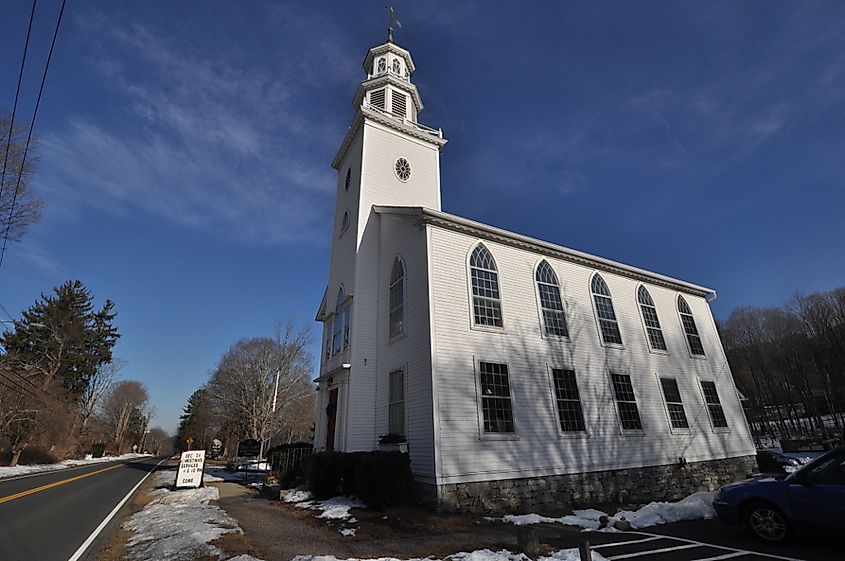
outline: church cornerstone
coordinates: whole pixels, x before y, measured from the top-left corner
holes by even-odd
[[[712,491],[722,485],[746,478],[757,469],[755,455],[684,464],[674,464],[615,470],[525,478],[439,485],[422,485],[419,489],[422,500],[441,511],[485,513],[515,513],[530,510],[552,512],[605,503],[641,503],[678,500],[696,491]]]

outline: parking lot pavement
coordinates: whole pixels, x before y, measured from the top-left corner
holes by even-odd
[[[593,549],[612,561],[715,561],[725,559],[740,561],[830,561],[843,559],[843,542],[809,537],[796,539],[791,543],[781,546],[774,546],[762,543],[746,535],[739,529],[726,526],[714,520],[677,523],[653,528],[646,531],[618,532],[563,532],[548,526],[540,530],[541,541],[557,548],[577,547],[579,542],[588,541]]]

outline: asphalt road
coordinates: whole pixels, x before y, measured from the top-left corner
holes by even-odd
[[[106,462],[18,478],[0,479],[0,557],[4,561],[68,561],[130,491],[160,462],[161,458],[145,458],[131,462]],[[98,546],[107,531],[113,529],[116,517],[80,559],[93,559]]]

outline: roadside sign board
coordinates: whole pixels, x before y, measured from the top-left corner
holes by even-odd
[[[240,457],[257,457],[260,452],[260,444],[258,440],[252,439],[248,439],[240,442],[238,447],[238,451],[237,455]]]
[[[193,451],[184,451],[181,455],[176,481],[176,488],[197,488],[201,486],[204,466],[205,450],[195,450]]]

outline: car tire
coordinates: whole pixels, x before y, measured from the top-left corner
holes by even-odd
[[[743,520],[745,528],[757,538],[768,543],[781,543],[787,540],[791,534],[791,529],[786,517],[780,509],[771,503],[763,501],[756,501],[743,508]]]

